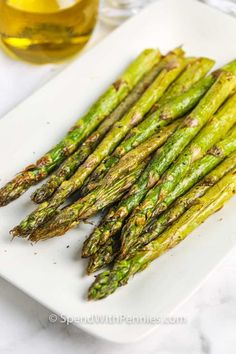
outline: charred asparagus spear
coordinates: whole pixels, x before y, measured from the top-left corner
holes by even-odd
[[[235,152],[226,159],[215,169],[211,172],[202,180],[188,192],[182,196],[177,199],[173,206],[162,215],[156,219],[154,218],[152,223],[147,229],[140,237],[132,250],[129,254],[130,256],[134,252],[150,242],[160,235],[166,228],[174,222],[186,211],[193,205],[196,203],[197,199],[205,194],[208,189],[216,183],[228,173],[232,170],[236,170],[236,154]],[[175,195],[180,193],[178,190]]]
[[[101,202],[102,208],[110,204],[110,200],[114,201],[115,202],[121,198],[126,190],[132,186],[133,184],[138,178],[143,171],[150,159],[148,157],[147,159],[141,162],[138,166],[125,176],[115,181],[112,188],[107,188],[106,191],[106,198]],[[47,229],[47,222],[44,226],[40,227],[34,231],[34,232],[29,235],[29,239],[34,242],[43,241],[41,240],[46,240],[55,236],[50,234],[50,229]],[[69,221],[65,219],[65,222]],[[58,233],[57,236],[61,236]],[[65,234],[63,232],[61,235]]]
[[[174,247],[186,238],[188,235],[211,215],[224,206],[225,203],[235,194],[236,188],[236,177],[235,170],[221,179],[215,186],[211,187],[203,197],[199,198],[196,203],[181,216],[178,220],[156,239],[144,247],[132,257],[128,259],[119,261],[115,263],[111,270],[105,271],[98,276],[90,288],[88,295],[89,299],[101,299],[111,294],[119,287],[127,283],[130,277],[146,268],[148,264],[170,249]]]
[[[78,120],[71,130],[61,141],[34,164],[29,166],[21,172],[11,181],[0,190],[0,206],[4,206],[17,198],[21,195],[31,186],[37,183],[46,177],[54,169],[58,166],[69,156],[76,150],[80,143],[84,141],[96,128],[101,123],[105,117],[109,115],[128,94],[134,87],[137,83],[153,66],[159,62],[160,58],[160,52],[156,49],[147,49],[140,54],[131,64],[120,77],[98,100],[82,118]]]
[[[157,133],[152,136],[143,143],[138,146],[122,157],[116,166],[112,167],[104,178],[102,186],[108,185],[112,185],[114,181],[127,173],[131,172],[137,165],[158,148],[164,144],[167,140],[176,130],[179,126],[183,119],[178,119],[171,124],[163,128]],[[102,198],[102,194],[99,198]],[[99,193],[98,191],[95,193]]]
[[[172,83],[166,92],[159,101],[153,108],[156,110],[173,98],[178,96],[186,92],[196,83],[206,75],[211,69],[215,63],[215,61],[211,59],[204,57],[197,58],[186,58],[189,62],[186,67],[183,73],[177,78],[175,82]]]
[[[140,202],[150,188],[151,189],[168,167],[174,161],[193,138],[229,95],[236,86],[236,76],[228,72],[222,72],[216,82],[192,112],[184,121],[181,125],[168,140],[164,146],[160,150],[146,169],[137,182],[138,188],[131,188],[133,197]],[[111,187],[108,193],[105,185],[98,189],[92,192],[72,205],[66,208],[62,211],[52,220],[39,231],[42,235],[45,231],[51,237],[64,234],[71,228],[76,226],[80,220],[90,217],[103,208],[108,205],[117,200],[116,195],[117,191],[113,191]],[[12,231],[14,235],[19,234],[18,228]]]
[[[111,169],[109,178],[107,178],[107,182],[105,182],[103,187],[101,191],[102,195],[100,199],[98,194],[94,192],[94,201],[99,198],[99,201],[101,208],[105,207],[111,203],[109,201],[111,197],[111,202],[113,202],[113,195],[114,197],[117,189],[112,187],[117,185],[117,181],[122,180],[140,165],[144,161],[159,147],[165,143],[170,135],[176,130],[182,120],[181,119],[164,128],[158,133],[153,136],[135,149],[131,151],[120,160],[120,166],[113,171]],[[42,234],[42,230],[38,229],[32,235],[31,239],[39,241],[39,234]],[[110,190],[112,194],[112,198],[110,195]],[[45,235],[44,239],[49,235]],[[86,200],[87,196],[83,199]]]
[[[140,234],[142,233],[145,226],[150,220],[155,210],[158,206],[173,190],[178,183],[180,183],[190,169],[193,163],[202,157],[214,144],[225,136],[230,129],[236,122],[236,94],[234,94],[205,126],[189,145],[184,150],[175,163],[168,170],[156,186],[148,192],[146,196],[140,204],[136,207],[122,231],[122,253],[124,257],[136,242]]]
[[[170,100],[189,90],[191,86],[205,76],[208,71],[210,70],[214,63],[211,59],[205,58],[198,58],[190,61],[185,70],[173,83],[162,97],[158,103],[152,108],[153,111],[156,110],[165,104]],[[114,166],[122,155],[122,148],[117,148],[113,155],[106,158],[102,162],[94,171],[85,183],[82,189],[82,194],[85,195],[90,191],[96,188],[109,169]],[[127,152],[127,148],[125,151]]]
[[[53,216],[56,212],[58,207],[73,193],[80,188],[85,180],[103,159],[107,155],[112,152],[115,148],[125,136],[131,128],[138,124],[142,120],[145,115],[159,99],[168,87],[184,68],[185,60],[181,57],[170,55],[170,61],[167,61],[165,67],[132,108],[125,115],[120,121],[116,122],[110,131],[95,150],[78,169],[74,175],[68,181],[64,181],[50,201],[42,203],[35,212],[21,222],[20,226],[14,230],[14,235],[26,235],[30,233],[46,220]]]
[[[109,238],[104,245],[102,245],[96,253],[92,254],[92,255],[88,260],[87,273],[90,274],[102,269],[113,262],[119,254],[121,244],[120,233],[119,233]]]
[[[179,183],[175,189],[159,206],[154,212],[154,215],[152,221],[145,228],[144,232],[138,239],[128,254],[128,256],[151,241],[162,232],[189,208],[194,203],[196,199],[204,194],[210,187],[216,183],[226,174],[236,167],[236,128],[234,128],[229,136],[221,142],[216,145],[207,155],[193,165],[192,169],[183,180]],[[89,261],[88,270],[89,273],[94,272],[99,269],[112,262],[117,255],[121,245],[120,235],[115,235],[107,240],[105,244],[100,247],[95,254],[92,255]],[[100,227],[96,228],[102,233],[106,232],[106,228],[104,231],[104,223]],[[173,207],[168,211],[168,207],[175,201],[176,201]],[[202,180],[201,180],[212,168],[213,170]],[[156,220],[157,217],[166,210],[167,211]],[[192,186],[200,180],[200,181],[196,186]],[[192,187],[192,189],[187,193],[186,192]],[[222,163],[215,168],[220,162]],[[95,246],[97,250],[99,246]],[[152,233],[153,229],[156,231]]]
[[[121,119],[126,112],[134,105],[148,87],[154,80],[163,68],[164,63],[163,61],[157,64],[141,79],[130,93],[119,105],[100,125],[86,140],[78,149],[74,154],[70,156],[54,174],[50,178],[47,182],[34,192],[31,198],[35,202],[39,204],[49,199],[57,189],[64,181],[69,179],[73,175],[77,169],[94,150],[101,141],[103,139],[114,123]],[[209,58],[208,62],[209,70],[211,61]],[[206,71],[207,62],[205,63],[204,67]]]
[[[206,122],[217,109],[224,100],[226,96],[217,102],[216,95],[219,95],[218,85],[221,86],[221,81],[224,76],[223,81],[230,82],[226,78],[230,74],[225,72],[221,74],[217,81],[208,92],[196,107],[185,120],[180,128],[169,138],[167,142],[156,154],[144,172],[136,183],[132,187],[126,198],[122,200],[117,209],[109,218],[105,225],[105,232],[101,235],[98,229],[91,236],[91,241],[86,241],[82,253],[84,257],[90,256],[96,250],[96,245],[105,243],[110,236],[121,229],[125,220],[132,210],[136,208],[149,190],[155,185],[165,171],[192,139],[196,135]],[[228,92],[229,93],[234,86],[234,83]],[[232,84],[236,78],[232,77]]]

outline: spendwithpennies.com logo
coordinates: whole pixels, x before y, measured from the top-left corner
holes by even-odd
[[[102,325],[103,324],[107,325],[107,324],[111,325],[116,324],[124,324],[137,325],[137,324],[144,325],[142,324],[151,325],[182,325],[187,323],[187,319],[181,316],[173,317],[148,316],[144,315],[135,316],[125,315],[93,315],[87,316],[67,317],[63,315],[59,316],[53,313],[49,315],[49,322],[52,323],[57,323],[55,322],[63,323],[68,325],[73,323],[76,324],[98,324]]]

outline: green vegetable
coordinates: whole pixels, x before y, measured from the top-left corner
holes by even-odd
[[[194,59],[189,59],[189,63],[184,71],[172,84],[160,100],[156,103],[152,109],[153,112],[158,109],[172,99],[188,91],[191,87],[195,83],[205,76],[214,64],[213,60],[206,58],[198,58]],[[88,178],[84,185],[82,189],[82,194],[85,195],[90,191],[96,188],[99,184],[110,168],[116,164],[123,155],[123,151],[129,151],[129,147],[127,146],[127,142],[123,142],[125,146],[123,150],[122,143],[115,151],[112,156],[109,156],[102,161],[101,163]],[[204,82],[209,80],[201,80],[201,86],[205,87],[204,86]],[[130,144],[130,148],[134,147]],[[132,141],[135,141],[135,137]]]
[[[129,94],[110,115],[109,114],[99,126],[86,140],[77,150],[76,152],[69,157],[49,179],[46,183],[33,193],[32,198],[33,201],[39,204],[49,199],[57,189],[64,181],[69,179],[73,175],[77,169],[94,150],[106,135],[115,122],[119,121],[128,110],[132,107],[154,80],[163,68],[163,61],[155,65],[137,84]]]
[[[180,216],[192,205],[194,204],[197,198],[205,194],[205,192],[221,178],[231,170],[236,168],[236,154],[235,152],[211,172],[202,180],[197,185],[192,187],[188,193],[184,194],[190,187],[210,170],[214,166],[218,163],[223,160],[227,150],[232,150],[232,145],[228,142],[223,152],[223,145],[217,147],[221,149],[221,152],[219,156],[215,155],[207,156],[197,163],[197,167],[198,174],[193,172],[183,180],[172,194],[157,210],[153,218],[153,222],[146,227],[146,231],[140,236],[130,252],[128,253],[131,254],[144,245],[147,244],[158,236],[164,229],[171,224]],[[176,201],[171,209],[167,210],[169,205],[174,201]],[[157,218],[157,216],[164,212],[166,212]],[[200,174],[201,167],[203,172]],[[236,146],[233,150],[236,151]]]
[[[18,228],[15,229],[15,233],[22,236],[30,234],[34,230],[57,212],[57,208],[73,193],[80,188],[85,180],[102,160],[110,153],[111,153],[131,128],[139,123],[155,102],[157,102],[170,84],[178,75],[182,70],[184,66],[184,59],[180,57],[171,55],[170,61],[167,62],[164,68],[153,82],[147,89],[141,97],[136,103],[122,119],[114,124],[112,128],[95,150],[78,169],[74,175],[67,181],[63,182],[49,202],[45,202],[39,205],[38,209],[21,222]]]
[[[120,230],[123,226],[126,219],[129,215],[140,203],[147,193],[158,181],[163,174],[171,164],[180,154],[187,145],[198,132],[217,109],[234,87],[235,83],[235,76],[232,74],[224,71],[219,77],[215,83],[192,112],[186,118],[181,127],[169,138],[167,142],[154,156],[154,157],[144,172],[133,186],[127,195],[119,204],[116,210],[112,210],[107,216],[104,224],[102,225],[101,230],[97,229],[95,231],[90,237],[97,240],[92,247],[90,250],[85,244],[82,255],[86,257],[97,251],[96,245],[100,246],[106,242],[108,238]],[[228,87],[226,95],[221,96],[220,91],[224,92],[223,87]],[[231,80],[232,86],[228,85]],[[228,82],[228,77],[232,78]]]
[[[155,212],[152,221],[146,226],[143,234],[138,239],[126,257],[130,257],[135,252],[142,247],[150,242],[158,236],[196,202],[197,199],[205,194],[207,190],[220,180],[223,177],[232,170],[236,168],[236,152],[234,152],[224,160],[225,156],[229,155],[231,151],[236,151],[236,128],[233,136],[226,139],[216,147],[207,155],[195,163],[192,170],[176,188],[166,200],[162,203],[159,206]],[[108,239],[104,245],[103,245],[90,257],[88,267],[88,274],[96,271],[111,263],[119,253],[120,249],[120,233]],[[207,176],[204,175],[217,165]],[[193,186],[191,190],[185,194],[184,193],[192,186]],[[175,201],[176,201],[170,209],[167,208]],[[193,184],[200,180],[200,181],[195,187]],[[221,151],[217,154],[214,154],[214,151]],[[101,226],[97,228],[102,232]],[[164,212],[164,214],[160,216],[159,215]],[[217,166],[218,162],[221,165]]]
[[[79,119],[71,130],[61,141],[34,164],[29,166],[21,172],[11,181],[0,190],[0,206],[4,206],[17,198],[21,195],[31,186],[37,183],[49,175],[49,173],[57,167],[69,156],[76,150],[80,143],[84,141],[97,127],[118,105],[128,94],[142,77],[160,60],[160,52],[156,49],[147,49],[138,56],[118,79],[98,100],[81,119]]]
[[[151,189],[168,167],[179,155],[187,145],[200,130],[207,121],[219,107],[236,86],[236,76],[228,72],[223,72],[212,87],[194,110],[185,119],[179,128],[171,136],[161,149],[159,149],[153,159],[139,179],[137,183],[131,189],[132,194],[135,199],[140,198],[140,194],[145,195],[149,189]],[[85,197],[79,200],[59,213],[54,219],[39,231],[41,234],[46,231],[50,238],[58,235],[62,235],[70,229],[78,224],[80,220],[87,218],[93,215],[99,210],[112,203],[118,200],[117,195],[117,189],[112,187],[108,190],[105,185],[99,189],[99,193],[95,190]],[[15,236],[15,230],[12,232]],[[18,235],[18,227],[16,233]],[[136,187],[138,184],[138,190]]]
[[[124,177],[114,182],[112,189],[108,189],[106,190],[107,194],[106,193],[106,198],[101,205],[105,206],[109,204],[109,200],[111,199],[115,201],[121,198],[127,188],[130,188],[132,185],[138,178],[143,171],[149,160],[147,159],[146,161],[142,161],[137,167]],[[46,224],[40,227],[33,232],[29,237],[30,240],[35,242],[41,240],[46,240],[55,236],[53,231],[51,235],[51,233],[50,226],[48,226],[47,222]],[[64,220],[66,224],[68,221],[68,217],[70,217],[70,215],[64,215]],[[14,228],[11,232],[14,237],[15,235]],[[59,232],[56,236],[60,236]],[[61,233],[64,234],[65,230]],[[54,230],[54,227],[52,227],[52,230]]]
[[[221,179],[215,186],[211,187],[203,197],[198,198],[197,202],[182,215],[178,220],[156,239],[141,249],[131,258],[119,261],[115,263],[111,270],[105,271],[96,277],[96,279],[90,288],[88,295],[89,299],[95,300],[104,298],[111,294],[120,286],[126,284],[131,277],[138,272],[146,268],[148,264],[170,249],[174,247],[182,241],[196,228],[211,215],[224,206],[225,203],[235,194],[236,186],[236,179],[235,168],[234,170]]]
[[[86,209],[87,203],[87,198],[90,204],[92,199],[94,205],[92,206],[93,210],[93,213],[105,207],[119,197],[120,193],[119,187],[124,193],[124,186],[129,187],[128,183],[122,183],[127,177],[131,173],[138,168],[143,161],[147,161],[146,159],[160,146],[164,144],[167,139],[177,128],[180,122],[181,121],[177,121],[166,127],[158,134],[156,134],[148,140],[126,155],[120,160],[119,166],[112,171],[110,171],[110,175],[105,182],[101,189],[95,191],[87,197],[82,198],[80,201],[80,206]],[[33,233],[31,239],[38,240],[42,237],[44,239],[49,237],[49,233],[46,223],[45,227],[37,229]],[[61,212],[64,213],[63,220],[67,219],[67,209]],[[45,231],[45,237],[43,234]],[[14,229],[13,232],[14,235]]]
[[[236,122],[236,94],[230,98],[209,122],[205,126],[195,138],[184,150],[175,163],[168,170],[156,186],[149,191],[144,199],[136,208],[131,215],[122,232],[122,254],[125,256],[127,252],[132,249],[133,244],[137,241],[138,237],[142,233],[145,226],[150,220],[155,210],[158,206],[173,190],[178,183],[180,183],[190,169],[194,162],[201,158],[214,144],[225,136],[229,130]]]

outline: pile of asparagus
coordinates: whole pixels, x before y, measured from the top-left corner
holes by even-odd
[[[121,76],[108,89],[59,143],[34,164],[19,173],[16,177],[0,190],[0,205],[3,206],[16,199],[32,186],[50,175],[47,181],[33,193],[32,198],[40,206],[11,231],[11,235],[25,238],[34,242],[62,235],[100,211],[104,211],[105,215],[84,243],[82,257],[89,257],[88,270],[89,274],[105,267],[109,269],[99,274],[89,290],[89,299],[101,299],[112,293],[120,286],[125,284],[132,275],[142,270],[152,261],[181,241],[209,216],[223,206],[235,193],[236,185],[236,59],[216,71],[211,71],[215,61],[204,57],[186,57],[182,48],[177,48],[163,56],[158,49],[146,49],[132,62]],[[69,199],[72,194],[75,200]]]

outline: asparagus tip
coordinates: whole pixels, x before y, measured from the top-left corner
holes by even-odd
[[[33,202],[37,204],[39,204],[46,200],[47,198],[46,194],[43,192],[45,192],[41,187],[40,191],[39,189],[32,193],[30,197]]]
[[[116,290],[119,285],[118,283],[118,279],[115,278],[117,277],[112,277],[112,272],[108,271],[110,270],[106,270],[97,276],[96,275],[94,283],[90,286],[90,287],[88,291],[88,299],[91,300],[97,300],[102,299],[113,293]]]
[[[99,238],[96,231],[98,230],[95,230],[85,241],[82,250],[82,258],[87,258],[94,254],[98,249],[100,239]],[[99,234],[100,236],[100,233]]]
[[[11,231],[10,229],[10,232],[9,232],[13,239],[16,237],[20,237],[21,235],[21,231],[19,226],[14,227]]]

